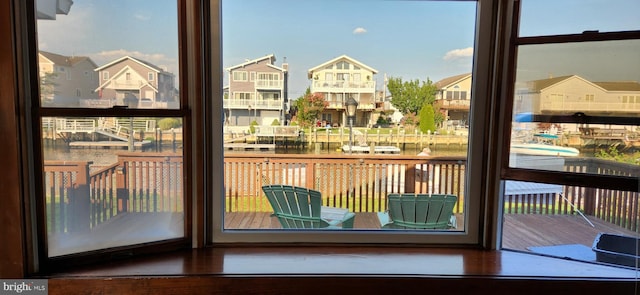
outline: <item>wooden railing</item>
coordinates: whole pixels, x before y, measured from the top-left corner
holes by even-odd
[[[271,208],[261,190],[262,184],[287,184],[317,189],[323,194],[323,205],[347,208],[353,212],[377,212],[386,210],[386,196],[390,193],[432,193],[455,194],[460,198],[454,210],[458,213],[463,212],[465,200],[465,180],[466,159],[462,157],[421,157],[398,155],[332,155],[330,159],[323,155],[235,154],[225,156],[224,181],[226,212],[270,212]],[[60,232],[90,229],[124,212],[183,212],[183,164],[181,155],[162,153],[124,153],[119,155],[118,162],[89,174],[89,162],[45,161],[45,193],[49,231]],[[562,193],[511,195],[504,197],[504,212],[510,214],[576,214],[578,209],[582,213],[613,223],[623,228],[635,231],[639,230],[640,205],[638,193],[580,187],[564,186]],[[564,170],[568,171],[622,175],[638,175],[638,167],[596,159],[577,159],[566,158]]]
[[[464,201],[464,178],[465,160],[456,158],[421,159],[414,156],[391,155],[382,157],[374,155],[334,155],[330,158],[313,155],[280,155],[239,154],[225,156],[225,178],[226,212],[267,211],[271,210],[261,191],[262,184],[285,184],[306,187],[322,192],[324,205],[347,208],[354,212],[376,212],[386,210],[386,194],[413,192],[420,193],[448,193],[458,195],[460,202],[456,205],[455,212],[462,212]]]
[[[49,232],[67,232],[87,230],[96,226],[112,218],[121,213],[130,212],[183,212],[183,166],[182,155],[162,153],[123,153],[118,156],[118,162],[90,174],[90,162],[45,161],[44,178],[47,226]]]
[[[82,231],[89,229],[89,204],[89,187],[88,183],[89,173],[89,166],[92,162],[50,161],[46,161],[43,174],[45,204],[47,220],[47,228],[49,232],[59,232]]]

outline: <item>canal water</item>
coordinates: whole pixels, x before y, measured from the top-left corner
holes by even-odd
[[[107,166],[116,162],[118,153],[125,152],[128,150],[113,148],[108,149],[102,148],[71,148],[62,142],[58,142],[54,144],[50,143],[45,144],[43,148],[43,155],[45,160],[78,161],[93,161],[93,166],[100,167]],[[274,150],[256,151],[237,151],[229,150],[225,151],[225,155],[242,154],[252,154],[259,153],[267,155],[270,154],[304,154],[327,155],[338,155],[343,154],[338,145],[332,145],[328,147],[325,145],[317,148],[308,146],[304,148],[278,148]],[[448,147],[440,147],[430,146],[431,156],[465,156],[467,153],[466,146],[455,145]],[[144,149],[143,152],[171,152],[182,153],[182,145],[175,145],[167,144],[160,147],[152,146]],[[405,155],[416,155],[423,150],[419,147],[410,146],[410,147],[401,148],[400,154]],[[588,157],[593,156],[593,152],[583,150],[580,155]]]

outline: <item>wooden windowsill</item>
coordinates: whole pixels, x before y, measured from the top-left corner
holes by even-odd
[[[602,290],[611,293],[612,288],[620,294],[633,294],[638,274],[635,270],[566,260],[510,251],[486,251],[474,249],[353,247],[224,247],[175,252],[81,268],[48,275],[51,294],[61,294],[90,289],[121,293],[129,293],[139,289],[143,278],[145,287],[157,294],[192,292],[222,288],[243,293],[260,290],[266,287],[280,294],[287,293],[294,294],[296,284],[328,284],[342,291],[350,290],[358,295],[362,291],[396,290],[390,286],[402,281],[407,286],[417,287],[428,283],[440,287],[435,289],[442,291],[449,287],[456,287],[462,290],[489,291],[494,294],[516,290],[521,294],[527,294],[528,284],[535,280],[536,289],[530,294],[547,294],[553,290],[557,292],[566,288],[554,289],[562,284],[571,284],[572,293],[580,289],[587,291]]]

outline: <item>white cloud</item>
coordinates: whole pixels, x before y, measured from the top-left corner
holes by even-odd
[[[134,14],[134,17],[139,20],[143,21],[147,21],[151,19],[151,16],[143,14],[144,13],[138,13]]]
[[[359,27],[353,30],[353,34],[364,34],[368,31],[365,28]]]
[[[473,50],[472,46],[467,48],[459,49],[455,49],[447,52],[443,58],[445,60],[454,60],[462,58],[465,58],[473,56]]]

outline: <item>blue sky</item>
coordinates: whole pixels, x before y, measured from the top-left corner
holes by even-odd
[[[307,70],[336,57],[345,54],[379,71],[376,78],[380,86],[384,75],[406,79],[436,80],[471,71],[476,7],[475,2],[352,0],[223,0],[223,66],[227,67],[269,54],[275,54],[279,66],[285,58],[290,68],[289,97],[295,99],[308,87]],[[41,20],[38,24],[40,49],[60,54],[89,56],[100,66],[125,55],[141,58],[176,73],[178,61],[176,0],[75,0],[69,15],[59,15],[57,20]],[[611,31],[640,29],[640,0],[524,0],[520,34],[524,36],[573,33],[589,30]],[[546,75],[557,75],[580,72],[596,80],[606,80],[601,71],[593,71],[601,65],[583,69],[574,66],[583,64],[578,58],[583,51],[573,49],[559,55],[562,62],[544,65],[549,69],[542,70],[529,68],[549,60],[534,54],[519,73],[525,78],[540,78]],[[636,42],[634,48],[621,49],[618,57],[622,56],[620,67],[634,68],[621,71],[614,69],[605,72],[618,72],[614,79],[640,80],[640,59]]]

